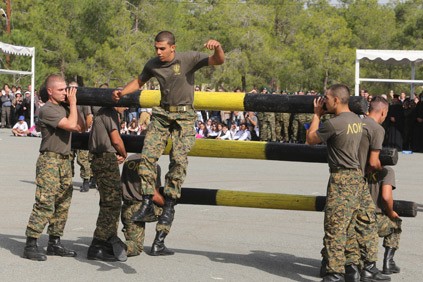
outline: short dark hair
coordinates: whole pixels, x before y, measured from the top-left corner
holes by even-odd
[[[384,108],[388,109],[389,108],[389,104],[387,100],[383,97],[379,96],[374,96],[376,97],[373,97],[370,103],[369,110],[369,112],[376,111],[380,111],[384,109]]]
[[[176,42],[175,37],[172,32],[168,31],[162,31],[158,33],[155,38],[155,42],[166,42],[170,45],[175,45]]]
[[[350,91],[348,86],[341,84],[335,84],[331,86],[330,86],[328,90],[329,91],[330,91],[333,96],[336,97],[340,100],[341,104],[348,104],[350,95]]]

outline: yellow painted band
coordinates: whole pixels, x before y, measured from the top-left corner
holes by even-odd
[[[230,206],[245,207],[256,208],[279,209],[295,210],[316,211],[315,203],[317,198],[313,196],[293,195],[287,194],[265,193],[236,191],[222,190],[218,190],[216,196],[216,205],[221,206]]]
[[[160,91],[156,90],[143,90],[140,95],[139,98],[139,103],[141,107],[146,108],[150,108],[154,107],[159,106],[161,97]]]
[[[218,140],[210,139],[196,139],[195,144],[191,150],[188,155],[191,156],[207,157],[226,158],[235,158],[258,159],[266,159],[265,150],[266,142],[246,141]],[[169,154],[172,144],[171,140],[169,138],[164,154]]]
[[[244,111],[244,103],[245,93],[233,92],[194,92],[194,108],[198,110],[205,110],[238,111]],[[145,108],[149,108],[159,106],[161,97],[160,90],[143,90],[139,96],[139,103],[141,107]]]

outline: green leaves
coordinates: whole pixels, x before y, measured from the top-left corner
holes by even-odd
[[[177,41],[177,51],[194,50],[211,53],[203,48],[203,44],[210,38],[220,41],[226,53],[226,64],[213,68],[204,68],[196,75],[196,83],[210,85],[214,87],[222,86],[228,90],[244,86],[246,91],[256,87],[267,86],[281,90],[296,91],[300,89],[315,89],[321,91],[331,83],[342,82],[353,86],[355,49],[423,49],[423,4],[418,0],[404,1],[388,5],[379,5],[377,0],[343,0],[337,5],[327,0],[217,0],[209,1],[199,0],[185,1],[163,0],[60,0],[54,1],[23,0],[13,2],[13,12],[11,17],[12,29],[11,36],[0,32],[0,40],[17,45],[32,46],[36,47],[36,81],[38,86],[49,72],[61,72],[70,80],[82,75],[86,86],[94,87],[107,81],[111,87],[123,86],[139,74],[147,60],[154,56],[153,40],[158,31],[167,29],[175,33]],[[409,69],[394,69],[363,63],[367,68],[362,71],[371,76],[408,75]],[[30,64],[27,58],[11,57],[11,69],[28,69]],[[0,82],[11,82],[11,76],[0,76]],[[20,79],[19,83],[24,85],[30,81],[28,77]],[[378,89],[384,90],[383,85],[371,84]]]

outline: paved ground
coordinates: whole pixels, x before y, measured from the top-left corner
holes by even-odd
[[[63,239],[64,243],[78,252],[78,258],[49,257],[46,262],[34,262],[22,258],[25,237],[24,232],[34,199],[35,164],[41,138],[24,138],[12,137],[9,130],[0,129],[0,187],[2,195],[0,199],[0,281],[132,281],[138,280],[163,281],[312,281],[320,281],[318,276],[323,229],[323,212],[313,212],[188,205],[178,205],[172,232],[166,240],[167,246],[177,252],[173,257],[150,257],[144,253],[137,257],[130,258],[124,263],[109,263],[86,260],[86,252],[91,240],[98,211],[98,194],[95,189],[83,194],[79,192],[80,178],[75,176],[74,183],[75,188],[68,222]],[[327,164],[292,163],[288,162],[249,160],[200,158],[191,157],[188,174],[184,187],[191,187],[309,195],[324,195],[328,174]],[[392,276],[392,281],[422,281],[423,249],[423,217],[419,215],[415,218],[404,218],[401,247],[395,259],[401,267],[401,273]],[[395,194],[396,199],[411,200],[419,203],[419,210],[423,211],[423,154],[401,155],[396,169],[398,190]],[[149,223],[145,242],[147,251],[154,237],[154,225]],[[43,235],[39,243],[44,249],[47,243],[47,235]],[[168,163],[165,155],[160,161],[165,172]],[[384,254],[381,247],[379,257]]]

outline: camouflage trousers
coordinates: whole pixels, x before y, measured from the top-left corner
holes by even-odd
[[[27,227],[26,232],[27,237],[39,238],[48,222],[47,234],[62,237],[67,219],[73,191],[71,166],[69,159],[58,158],[57,156],[48,155],[42,153],[38,158],[36,166],[36,182],[35,203],[32,210]]]
[[[159,158],[163,153],[170,136],[172,145],[169,155],[170,161],[168,173],[165,176],[164,194],[175,199],[181,197],[181,187],[185,179],[188,162],[187,155],[195,143],[195,133],[194,124],[196,117],[195,111],[191,109],[186,112],[171,113],[166,111],[160,107],[154,107],[151,121],[148,127],[147,133],[144,141],[138,173],[141,179],[141,187],[144,195],[153,195],[157,176],[156,164]]]
[[[121,215],[121,219],[123,226],[122,231],[124,234],[126,240],[125,243],[127,247],[127,256],[136,256],[141,254],[143,250],[144,241],[145,237],[145,222],[134,222],[132,219],[133,214],[140,209],[142,202],[123,199],[122,210]],[[156,226],[156,231],[164,230],[168,234],[171,226],[166,226],[162,227],[159,223]],[[162,212],[162,208],[155,205],[154,206],[155,215],[160,216]]]
[[[377,213],[376,215],[376,219],[378,230],[378,236],[384,238],[383,242],[383,246],[392,248],[396,249],[400,248],[399,247],[400,236],[402,232],[401,224],[402,226],[402,221],[400,218],[392,220],[387,216],[383,214]]]
[[[98,189],[100,196],[99,206],[100,206],[99,212],[94,233],[94,238],[104,241],[106,241],[111,237],[117,235],[120,213],[121,209],[122,193],[120,181],[120,174],[119,167],[115,153],[103,153],[102,155],[93,155],[92,165],[92,169],[97,181]]]
[[[121,216],[121,220],[123,225],[122,231],[124,234],[126,240],[125,243],[127,247],[127,256],[135,256],[139,255],[143,251],[143,247],[145,235],[145,222],[133,222],[131,218],[135,212],[139,210],[141,206],[141,202],[135,201],[123,200]]]
[[[80,167],[80,177],[87,180],[91,178],[93,175],[91,167],[91,163],[92,157],[91,152],[90,154],[88,150],[72,150],[72,152],[70,155],[71,164],[72,170],[72,176],[74,176],[74,170],[75,172],[74,164],[75,154],[77,157],[77,163]]]
[[[259,125],[259,133],[260,141],[276,141],[276,136],[275,113],[267,112],[263,113],[259,113],[258,117]]]
[[[324,219],[324,231],[325,233],[323,241],[325,252],[324,257],[327,257],[327,265],[326,269],[327,273],[344,273],[344,269],[346,261],[345,252],[347,240],[347,231],[349,230],[350,224],[354,224],[354,219],[360,207],[360,198],[366,187],[362,171],[358,170],[342,170],[331,173],[327,189],[327,194]]]
[[[276,140],[281,142],[283,141],[288,142],[289,140],[289,134],[290,114],[288,113],[275,113],[275,128]]]
[[[366,188],[360,196],[360,207],[354,218],[354,221],[350,225],[347,234],[348,234],[345,253],[346,257],[346,265],[354,264],[359,266],[363,262],[377,262],[378,246],[378,233],[376,221],[376,207],[368,189]]]

